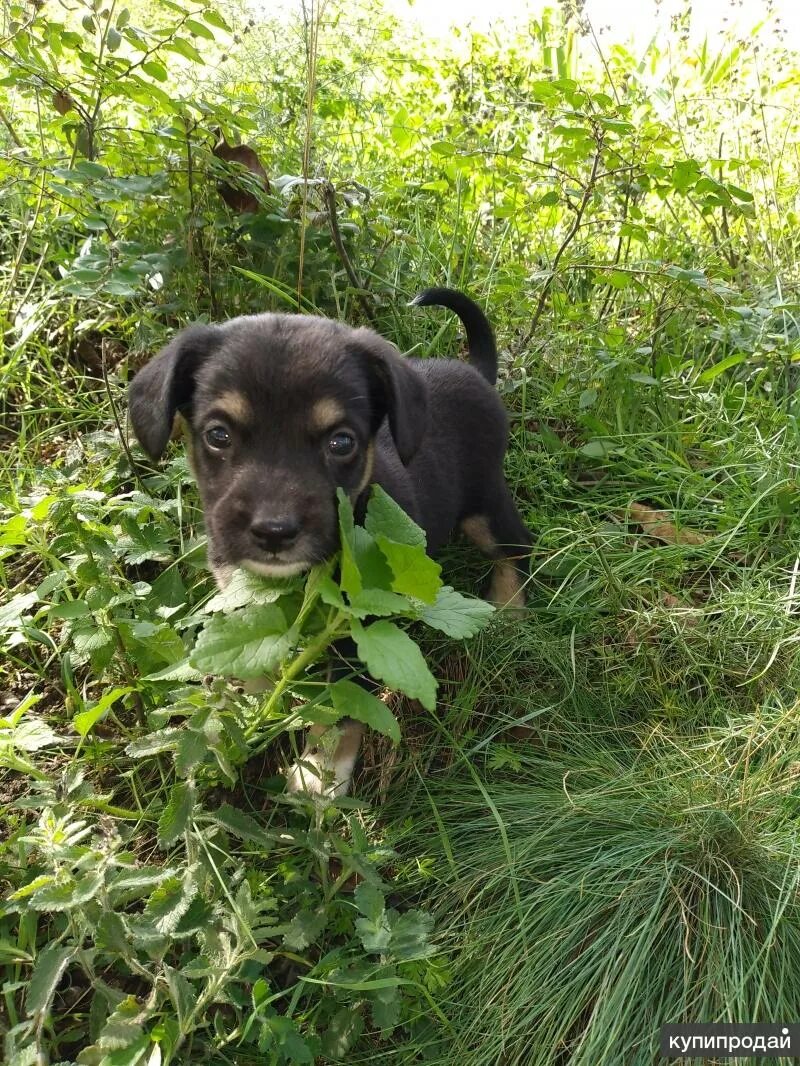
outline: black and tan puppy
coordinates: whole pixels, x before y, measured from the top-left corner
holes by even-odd
[[[426,531],[429,552],[435,553],[459,528],[495,561],[489,598],[498,605],[522,606],[529,535],[514,504],[502,473],[508,433],[506,413],[495,390],[497,355],[491,328],[481,310],[459,291],[437,288],[424,291],[413,301],[419,305],[440,305],[455,311],[466,328],[470,360],[407,359],[375,332],[316,317],[268,313],[237,318],[223,324],[188,327],[134,377],[129,396],[130,417],[138,440],[154,460],[167,446],[176,413],[182,414],[191,432],[193,465],[203,503],[212,569],[221,587],[238,566],[269,577],[302,573],[339,550],[336,491],[342,486],[360,516],[373,483],[379,483]],[[359,747],[361,726],[347,719],[336,751],[324,755],[313,738],[300,763],[289,772],[289,788],[340,794],[346,790]]]

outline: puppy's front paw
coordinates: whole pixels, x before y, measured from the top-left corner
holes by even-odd
[[[321,751],[310,751],[303,754],[301,758],[292,765],[287,772],[287,792],[322,796],[328,798],[334,798],[347,794],[351,780],[352,766],[342,765]]]

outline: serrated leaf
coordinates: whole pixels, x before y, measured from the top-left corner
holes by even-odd
[[[378,485],[374,485],[368,505],[364,526],[371,535],[377,539],[381,535],[390,540],[408,545],[426,547],[426,536],[424,530],[413,521],[388,493]]]
[[[435,922],[431,914],[418,910],[412,910],[401,914],[392,913],[390,918],[391,930],[390,950],[395,959],[405,961],[427,957],[435,951],[434,947],[427,942]]]
[[[391,622],[384,620],[377,621],[366,627],[354,619],[352,623],[352,630],[359,656],[366,665],[371,675],[389,686],[419,700],[428,710],[435,710],[437,682],[431,673],[419,648],[404,631]]]
[[[183,834],[190,819],[196,802],[196,789],[193,783],[180,781],[173,786],[169,800],[161,814],[158,825],[158,845],[163,849],[169,848]]]
[[[428,625],[455,639],[465,639],[473,636],[485,626],[495,612],[495,608],[486,601],[462,595],[449,586],[443,586],[439,591],[434,603],[426,606],[420,613],[419,618]]]
[[[286,590],[269,583],[265,578],[240,568],[235,570],[224,589],[219,592],[205,605],[204,610],[209,613],[223,612],[227,614],[244,606],[275,603]]]
[[[360,572],[355,557],[355,531],[353,513],[351,503],[341,488],[337,490],[338,508],[338,515],[341,549],[340,580],[341,588],[351,596],[358,594],[363,588]]]
[[[326,927],[328,914],[325,908],[321,907],[315,910],[303,909],[296,914],[289,924],[283,939],[284,945],[291,950],[298,951],[304,950],[316,941]]]
[[[385,910],[385,897],[383,892],[370,882],[364,881],[357,886],[354,893],[354,903],[363,916],[376,921]]]
[[[185,728],[177,744],[175,758],[175,772],[178,777],[186,777],[198,766],[203,762],[209,750],[209,743],[205,734],[194,729]]]
[[[350,598],[350,605],[344,608],[357,617],[362,619],[368,616],[399,615],[405,615],[413,613],[413,604],[409,598],[398,593],[379,588],[368,588]]]
[[[76,599],[51,606],[48,611],[49,618],[65,620],[72,620],[80,617],[84,617],[90,613],[90,609],[84,600]]]
[[[146,1015],[133,996],[129,996],[119,1004],[113,1013],[109,1016],[97,1041],[97,1046],[104,1052],[119,1051],[137,1043],[143,1036],[142,1023],[145,1019]]]
[[[433,603],[441,586],[441,566],[426,553],[423,547],[395,542],[381,534],[376,537],[376,543],[391,568],[393,576],[391,587],[395,592],[415,597],[426,603]]]
[[[306,1042],[301,1036],[293,1020],[283,1015],[276,1015],[268,1019],[267,1023],[277,1043],[283,1057],[284,1062],[293,1066],[301,1066],[314,1063],[314,1055]]]
[[[126,754],[133,758],[140,758],[145,756],[176,749],[183,731],[180,727],[169,727],[151,733],[128,744],[125,749]]]
[[[112,954],[125,956],[129,954],[130,948],[128,941],[124,922],[120,915],[113,911],[105,911],[99,919],[95,936],[95,942],[100,951],[104,950]]]
[[[389,945],[391,938],[391,931],[388,917],[384,912],[378,919],[374,920],[366,918],[360,918],[356,920],[355,925],[356,931],[365,950],[372,952],[385,952]]]
[[[354,682],[343,679],[329,686],[329,696],[335,710],[340,717],[350,717],[389,737],[396,745],[400,740],[400,725],[385,703],[372,693]]]
[[[197,891],[197,887],[192,870],[187,870],[182,877],[172,876],[162,883],[150,897],[143,913],[143,918],[152,925],[157,933],[168,935],[173,932],[182,916],[186,913]]]
[[[216,811],[210,813],[211,820],[239,839],[262,846],[271,846],[274,842],[274,838],[256,822],[254,818],[242,811],[226,803],[221,805]]]
[[[330,1020],[327,1028],[322,1035],[322,1055],[327,1059],[335,1061],[342,1061],[362,1034],[364,1026],[362,1015],[348,1005],[339,1009]]]
[[[116,906],[120,906],[141,898],[151,893],[153,889],[168,879],[176,877],[174,869],[159,867],[141,867],[134,870],[125,870],[113,875],[110,880],[107,889],[110,901]]]
[[[114,703],[123,696],[134,690],[129,686],[123,686],[112,689],[93,705],[75,716],[72,724],[82,737],[86,737],[95,724],[102,719]]]
[[[28,897],[40,889],[53,883],[55,879],[53,875],[39,875],[23,886],[12,893],[6,898],[10,901],[16,901],[24,899]]]
[[[195,667],[205,672],[246,679],[260,677],[276,669],[296,643],[296,633],[288,628],[283,611],[276,604],[267,604],[254,608],[246,609],[238,614],[216,615],[208,622],[199,636],[190,660]]]
[[[188,658],[182,661],[167,667],[162,670],[147,675],[143,680],[150,681],[197,681],[202,680],[204,673],[192,666]]]
[[[371,1011],[374,1024],[384,1034],[388,1033],[398,1024],[400,1016],[400,998],[397,987],[388,986],[377,989],[371,1000]]]
[[[197,991],[185,976],[179,971],[167,966],[165,970],[166,981],[176,1010],[178,1022],[182,1025],[189,1015],[197,1002]]]
[[[30,906],[34,909],[47,912],[67,911],[84,905],[96,895],[102,886],[103,874],[96,869],[77,879],[71,879],[60,882],[54,882],[39,889],[30,896]]]
[[[58,943],[51,943],[38,953],[28,985],[26,995],[26,1008],[29,1016],[45,1015],[49,1009],[57,987],[75,952],[75,948]]]

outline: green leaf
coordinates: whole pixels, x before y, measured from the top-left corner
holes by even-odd
[[[111,27],[107,31],[106,41],[109,52],[114,52],[119,48],[122,39],[120,34],[115,28]]]
[[[328,912],[323,906],[315,910],[304,909],[299,911],[290,922],[283,939],[285,946],[294,951],[302,951],[314,943],[325,929],[328,918]]]
[[[231,28],[224,18],[219,13],[212,9],[207,9],[202,12],[202,17],[211,25],[231,33]]]
[[[256,820],[246,813],[224,802],[217,810],[209,813],[210,820],[219,825],[231,834],[241,840],[258,845],[262,849],[261,853],[264,854],[264,848],[270,848],[274,842],[273,836],[261,827]]]
[[[166,83],[168,76],[167,72],[163,65],[150,59],[142,64],[142,70],[157,81]]]
[[[121,916],[114,911],[107,910],[103,913],[98,921],[95,939],[98,948],[113,954],[125,956],[130,953],[130,946],[127,936],[124,922]]]
[[[727,356],[701,373],[698,377],[698,382],[702,384],[706,384],[714,380],[726,370],[743,363],[747,358],[747,354],[740,352]]]
[[[50,607],[47,614],[52,618],[66,620],[80,617],[84,617],[90,613],[90,609],[84,600],[78,599],[64,602]]]
[[[117,1007],[107,1020],[97,1040],[97,1046],[104,1052],[120,1051],[138,1043],[144,1037],[141,1023],[146,1015],[133,996],[128,996]]]
[[[204,610],[209,613],[222,612],[226,614],[245,606],[273,603],[279,599],[285,590],[261,576],[252,573],[244,569],[236,569],[224,589],[216,594],[205,606]]]
[[[123,696],[134,690],[129,686],[121,686],[113,689],[105,694],[93,705],[75,716],[72,723],[74,727],[82,737],[86,737],[95,724],[102,719],[114,703]]]
[[[97,895],[103,884],[104,876],[100,870],[92,870],[76,880],[70,879],[60,883],[54,883],[38,890],[30,896],[30,906],[34,909],[49,912],[65,911],[83,906]]]
[[[329,686],[330,698],[336,711],[343,717],[348,716],[389,737],[396,745],[400,740],[400,729],[398,721],[383,701],[372,693],[351,681],[342,679]]]
[[[441,566],[426,553],[423,547],[394,542],[383,535],[378,535],[375,540],[393,572],[392,589],[396,592],[414,597],[428,603],[433,603],[441,586]]]
[[[372,494],[368,503],[364,526],[371,535],[375,537],[382,535],[391,540],[408,545],[426,546],[426,533],[407,514],[377,483],[372,490]]]
[[[385,897],[383,892],[370,882],[363,881],[356,888],[354,894],[354,901],[361,914],[375,921],[385,910]]]
[[[171,967],[167,966],[165,970],[166,981],[175,1007],[179,1024],[183,1026],[189,1015],[197,1003],[197,991],[183,973]]]
[[[364,1026],[364,1021],[360,1013],[349,1005],[339,1009],[330,1020],[327,1028],[322,1035],[322,1044],[321,1051],[326,1060],[331,1060],[335,1062],[342,1061],[362,1034]]]
[[[207,40],[214,41],[216,36],[204,25],[198,21],[190,18],[185,21],[186,28],[193,34]]]
[[[427,942],[435,922],[431,914],[418,910],[412,910],[401,914],[391,913],[391,934],[390,951],[397,960],[407,961],[426,957],[434,953],[435,948]]]
[[[175,771],[177,776],[182,778],[187,776],[198,766],[203,762],[209,750],[209,744],[207,736],[198,730],[186,727],[178,741],[175,756]]]
[[[351,624],[359,655],[373,677],[383,681],[390,687],[417,699],[429,710],[435,710],[437,684],[426,663],[419,648],[404,631],[391,622],[382,619],[364,628],[355,618]]]
[[[175,877],[175,870],[168,868],[151,866],[121,871],[111,877],[108,887],[109,900],[116,906],[123,906],[128,903],[142,898],[152,892],[154,888],[171,878]]]
[[[200,64],[204,63],[203,58],[193,44],[185,38],[176,37],[171,40],[166,41],[163,46],[167,50],[174,52],[191,61]]]
[[[389,615],[413,615],[414,607],[411,600],[405,596],[379,588],[368,588],[350,598],[349,608],[344,608],[357,617],[362,618],[372,615],[378,616]]]
[[[434,603],[425,607],[420,613],[420,619],[428,625],[455,639],[465,639],[473,636],[485,626],[495,612],[495,608],[489,603],[483,600],[462,595],[449,586],[443,586],[439,591]]]
[[[360,573],[355,556],[355,544],[354,519],[351,503],[341,488],[337,490],[338,506],[338,514],[341,548],[340,582],[342,589],[352,596],[362,591],[363,586]]]
[[[155,931],[164,935],[170,935],[175,929],[182,916],[186,913],[197,891],[197,887],[191,870],[187,870],[182,877],[172,876],[165,880],[153,893],[148,901],[142,916],[148,924],[152,925]]]
[[[296,642],[296,633],[288,627],[283,611],[274,604],[265,604],[225,616],[217,615],[208,622],[199,636],[190,660],[193,666],[206,673],[225,675],[246,679],[260,677],[274,670],[289,653]]]
[[[597,438],[588,442],[580,448],[580,453],[591,458],[604,459],[609,457],[615,450],[613,443],[605,439]]]
[[[184,832],[192,814],[196,800],[196,790],[193,783],[180,781],[174,785],[169,800],[161,814],[158,825],[158,841],[161,848],[166,849],[176,842]]]
[[[49,1009],[57,987],[75,952],[75,948],[57,942],[49,944],[38,953],[26,992],[26,1008],[29,1016],[45,1015]]]
[[[372,952],[385,952],[389,945],[391,938],[391,930],[388,916],[384,911],[377,919],[361,918],[357,919],[355,923],[356,931],[365,950]]]
[[[173,750],[178,746],[183,730],[178,727],[170,727],[155,731],[128,744],[125,749],[126,754],[134,758],[138,758],[166,751]]]

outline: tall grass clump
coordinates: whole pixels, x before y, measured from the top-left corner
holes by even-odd
[[[450,771],[428,776],[418,784],[413,805],[416,814],[401,847],[423,873],[419,893],[434,906],[444,950],[454,971],[443,1003],[452,1024],[452,1039],[430,1042],[431,1061],[473,1064],[652,1063],[657,1055],[659,1027],[666,1022],[772,1020],[796,1018],[800,1003],[797,961],[800,950],[800,843],[796,811],[797,761],[786,750],[796,750],[799,720],[797,706],[764,708],[762,715],[679,742],[659,728],[598,736],[562,722],[549,749],[517,750],[517,762],[498,771],[480,765],[470,774],[459,759]]]

